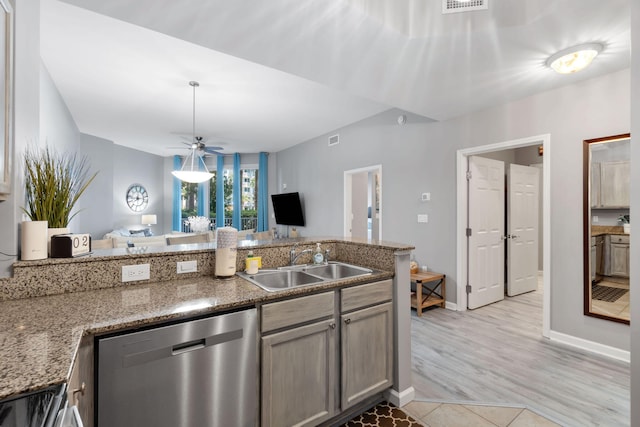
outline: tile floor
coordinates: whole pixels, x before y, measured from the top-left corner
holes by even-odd
[[[525,408],[501,406],[491,406],[418,401],[414,401],[401,408],[408,414],[426,427],[511,427],[548,427],[560,425]]]
[[[592,312],[625,319],[630,319],[630,294],[626,293],[616,301],[612,302],[601,301],[593,298],[591,306]],[[629,280],[627,279],[614,278],[605,276],[598,284],[604,286],[615,287],[620,288],[629,289]]]

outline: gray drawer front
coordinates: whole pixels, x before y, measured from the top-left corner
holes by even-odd
[[[629,244],[630,240],[628,235],[610,235],[610,239],[611,243],[618,243]]]
[[[262,323],[261,332],[266,332],[326,317],[333,316],[334,312],[334,292],[328,292],[319,294],[295,298],[289,300],[266,304],[262,308]]]
[[[389,279],[384,281],[346,288],[341,290],[341,312],[344,312],[371,305],[382,302],[390,301],[392,298],[392,280]]]

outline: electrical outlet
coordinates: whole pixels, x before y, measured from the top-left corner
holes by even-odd
[[[427,223],[428,221],[428,215],[426,214],[418,214],[418,218],[417,219],[418,223]]]
[[[596,223],[599,222],[599,217],[596,215],[594,215],[592,219],[592,222]]]
[[[197,268],[197,260],[191,260],[189,261],[177,262],[177,274],[196,272],[198,271]]]
[[[146,280],[150,280],[150,264],[146,264],[132,265],[128,265],[122,266],[122,276],[121,281],[124,282]]]

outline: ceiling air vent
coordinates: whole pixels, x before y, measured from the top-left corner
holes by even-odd
[[[442,9],[443,14],[451,13],[464,12],[476,10],[484,10],[488,9],[488,0],[442,0]]]
[[[339,134],[335,134],[337,135],[330,136],[328,139],[328,146],[333,146],[339,144]]]

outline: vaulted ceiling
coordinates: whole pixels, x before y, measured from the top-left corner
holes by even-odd
[[[193,121],[193,92],[188,82],[196,79],[200,84],[196,91],[196,133],[228,152],[278,151],[391,108],[397,108],[430,120],[445,120],[630,66],[630,0],[472,0],[488,4],[488,9],[444,14],[441,0],[275,0],[265,1],[179,0],[42,0],[41,27],[41,57],[81,131],[111,140],[118,144],[161,155],[174,155],[182,140],[191,138]],[[588,69],[572,75],[558,75],[545,65],[546,59],[556,51],[585,42],[600,42],[605,48]],[[452,4],[464,5],[456,0],[443,0]]]

